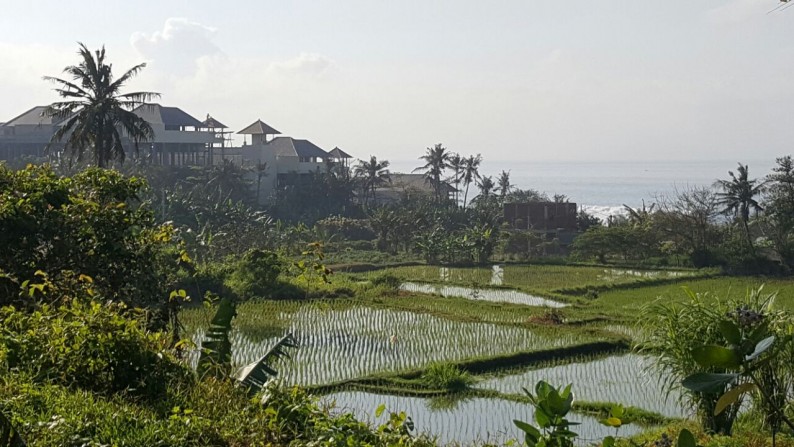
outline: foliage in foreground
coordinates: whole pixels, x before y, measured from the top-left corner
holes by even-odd
[[[146,332],[134,313],[116,304],[83,303],[71,300],[60,307],[45,305],[31,313],[4,307],[0,323],[0,407],[30,446],[97,446],[106,445],[151,446],[156,445],[187,446],[314,445],[321,446],[382,445],[429,446],[432,440],[412,437],[412,423],[405,415],[394,414],[386,424],[375,429],[358,421],[350,414],[334,415],[300,389],[285,389],[273,382],[252,399],[249,387],[236,385],[234,381],[206,376],[200,379],[162,350],[164,345],[161,335]]]
[[[189,384],[193,379],[192,372],[173,358],[166,349],[168,340],[163,333],[146,332],[141,323],[145,318],[142,312],[126,309],[124,305],[110,303],[106,304],[69,300],[60,306],[44,304],[32,312],[20,311],[12,307],[0,308],[0,374],[9,372],[26,375],[35,383],[59,385],[72,389],[79,389],[105,396],[123,395],[136,400],[156,401],[166,395],[169,387]]]
[[[749,290],[743,299],[721,301],[687,290],[689,301],[681,304],[658,301],[648,308],[650,318],[648,336],[643,349],[656,358],[655,367],[662,377],[667,377],[667,389],[679,388],[684,381],[686,403],[697,409],[700,422],[706,432],[730,435],[741,405],[741,395],[751,390],[745,381],[736,381],[738,375],[733,374],[742,365],[734,361],[734,349],[749,362],[764,353],[752,354],[761,341],[777,336],[782,340],[789,339],[793,322],[790,313],[772,310],[775,294],[764,294],[761,289]],[[764,367],[758,373],[763,375],[765,382],[774,389],[776,394],[785,396],[794,386],[794,376],[791,371],[792,349],[790,345],[776,347],[779,355],[765,357]],[[725,380],[719,381],[704,381],[696,386],[697,374],[707,377],[715,375]],[[762,412],[775,415],[765,408],[765,401],[756,399],[754,403]],[[733,400],[720,398],[732,389]],[[768,422],[780,424],[780,419],[773,417]],[[736,348],[717,348],[726,344],[735,345]]]
[[[16,302],[17,291],[24,281],[33,280],[36,272],[42,272],[57,283],[69,272],[90,277],[95,291],[105,298],[122,301],[137,307],[152,307],[165,304],[169,289],[179,269],[190,258],[173,243],[171,227],[156,225],[152,212],[139,202],[138,197],[145,185],[141,178],[125,177],[116,171],[88,169],[71,177],[60,177],[48,166],[31,166],[15,172],[0,164],[0,253],[0,305]]]
[[[524,388],[525,393],[528,397],[533,408],[534,421],[537,426],[518,420],[514,420],[514,424],[524,433],[524,442],[529,447],[572,447],[579,435],[571,429],[579,423],[567,419],[567,415],[573,409],[574,397],[571,384],[565,387],[557,388],[542,380],[535,385],[534,393]],[[611,409],[607,417],[599,422],[603,425],[615,428],[616,434],[620,427],[627,423],[625,409],[619,405],[615,405]],[[676,447],[698,447],[694,436],[689,430],[683,429],[678,436]],[[672,447],[672,441],[666,433],[658,440],[653,442],[652,446],[667,447]],[[619,440],[614,436],[607,436],[601,442],[601,447],[614,447]]]

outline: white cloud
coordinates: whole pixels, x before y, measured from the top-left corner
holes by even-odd
[[[195,64],[197,59],[204,56],[223,54],[213,40],[217,32],[216,28],[183,18],[168,18],[165,22],[162,30],[151,33],[136,32],[131,37],[130,41],[133,47],[141,56],[153,62],[153,64],[168,72],[182,75],[192,73],[195,69]]]
[[[302,75],[318,77],[323,75],[335,66],[335,63],[329,58],[316,53],[301,53],[299,56],[285,61],[270,63],[269,72],[281,75]]]

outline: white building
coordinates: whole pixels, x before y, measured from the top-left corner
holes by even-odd
[[[219,164],[229,162],[249,168],[249,176],[258,189],[258,196],[263,203],[272,199],[277,188],[299,182],[310,174],[325,170],[327,160],[345,164],[351,156],[336,147],[330,154],[308,140],[282,136],[280,132],[259,119],[237,133],[244,137],[243,146],[233,147],[226,126],[208,115],[206,120],[202,122],[179,108],[153,104],[138,106],[133,112],[148,122],[154,130],[154,139],[139,145],[138,153],[134,154],[131,141],[125,142],[130,157],[138,156],[154,164],[170,166]],[[63,122],[43,115],[44,106],[37,106],[0,126],[0,160],[13,160],[24,156],[43,157],[51,138]],[[51,151],[56,152],[62,150],[63,144],[53,144]]]

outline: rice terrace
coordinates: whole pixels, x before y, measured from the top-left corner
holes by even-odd
[[[114,2],[4,1],[0,23],[0,269],[0,447],[794,447],[794,127],[788,119],[794,99],[794,0],[731,0],[640,2],[484,0],[287,2],[239,0],[233,6],[207,0]]]
[[[380,405],[403,410],[413,417],[417,430],[429,432],[445,442],[503,442],[521,437],[512,420],[518,418],[532,419],[522,388],[544,379],[558,384],[575,383],[578,400],[574,409],[585,423],[586,439],[602,439],[614,430],[596,422],[614,404],[626,405],[634,415],[635,425],[628,434],[692,417],[695,410],[684,405],[679,386],[667,393],[664,381],[651,367],[653,352],[640,352],[644,326],[642,310],[660,297],[686,302],[685,288],[714,291],[709,301],[741,296],[765,282],[760,278],[722,277],[709,270],[644,270],[578,265],[529,265],[509,264],[478,268],[415,266],[378,269],[359,273],[334,275],[329,286],[329,295],[337,288],[354,290],[352,298],[301,300],[253,300],[239,306],[232,341],[233,362],[241,365],[251,362],[286,333],[292,333],[300,346],[282,366],[280,379],[284,384],[307,386],[324,397],[323,401],[373,422],[383,421],[374,415]],[[451,390],[428,385],[422,375],[440,363],[466,372],[472,382],[463,389]],[[213,309],[184,310],[184,321],[198,343]],[[770,280],[765,290],[777,292],[777,302],[790,310],[794,305],[794,280]],[[514,297],[528,291],[545,301],[526,304]],[[493,286],[494,271],[500,272],[500,286]],[[458,294],[425,293],[449,289]]]

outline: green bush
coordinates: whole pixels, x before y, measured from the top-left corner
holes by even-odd
[[[648,318],[647,336],[642,345],[644,350],[655,357],[655,368],[666,383],[668,390],[679,389],[683,380],[697,373],[725,373],[730,371],[723,366],[706,368],[696,354],[705,346],[726,344],[724,333],[727,319],[739,309],[754,315],[766,315],[764,326],[784,334],[790,333],[792,325],[791,314],[772,310],[771,305],[774,300],[774,294],[765,294],[759,289],[748,291],[744,297],[720,300],[708,294],[697,294],[687,289],[688,299],[685,303],[657,301],[645,311]],[[689,405],[697,409],[701,424],[706,432],[730,435],[742,402],[734,402],[722,411],[715,412],[720,398],[729,388],[729,383],[724,383],[707,392],[685,389],[684,397]],[[791,389],[794,383],[790,366],[792,357],[791,352],[770,360],[767,366],[778,388]]]
[[[396,275],[388,271],[383,272],[375,276],[371,279],[372,284],[377,287],[381,287],[387,289],[391,291],[397,291],[402,283],[403,283],[403,279]]]
[[[337,235],[345,240],[354,241],[369,241],[374,240],[376,236],[371,227],[368,220],[364,219],[354,219],[338,216],[333,216],[318,221],[315,225],[323,231],[333,235]]]
[[[268,251],[252,250],[243,255],[242,259],[235,264],[224,283],[238,297],[245,300],[257,297],[271,297],[278,285],[278,277],[282,270],[282,263],[277,254]]]
[[[70,300],[65,304],[57,306],[45,304],[33,312],[23,312],[11,307],[0,308],[0,365],[4,364],[9,371],[28,374],[36,383],[48,383],[87,390],[105,395],[123,393],[152,400],[160,399],[172,384],[187,383],[194,377],[191,371],[176,361],[165,350],[167,340],[165,334],[145,332],[140,322],[146,318],[143,313],[129,310],[120,304],[84,303],[78,300]]]
[[[463,371],[454,365],[446,363],[431,363],[423,373],[421,378],[423,383],[430,388],[452,391],[463,391],[473,384],[474,380],[467,372]]]
[[[64,270],[92,277],[96,292],[106,298],[123,301],[134,306],[163,305],[181,262],[190,260],[176,248],[171,227],[156,225],[152,211],[140,203],[139,196],[146,183],[137,177],[126,177],[115,171],[91,168],[69,177],[60,177],[48,166],[31,166],[15,172],[0,164],[0,248],[0,264],[6,273],[20,281],[32,280],[37,270],[46,273],[52,282],[58,282]],[[12,304],[19,288],[6,282],[0,282],[0,305]]]

